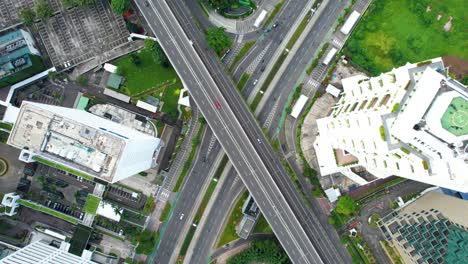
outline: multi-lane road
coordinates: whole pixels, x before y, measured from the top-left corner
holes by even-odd
[[[291,259],[296,263],[323,263],[322,258],[318,253],[282,193],[273,179],[270,171],[265,165],[271,166],[275,163],[281,163],[275,158],[270,160],[262,152],[263,146],[269,146],[264,136],[247,132],[251,131],[260,130],[255,120],[233,86],[232,82],[228,82],[228,90],[234,91],[234,94],[223,94],[220,89],[220,85],[215,83],[211,76],[217,74],[222,75],[226,73],[219,71],[208,71],[205,64],[198,55],[184,31],[165,1],[148,1],[149,5],[144,10],[143,14],[185,85],[215,134],[226,153],[247,187],[259,205],[266,218]],[[142,1],[138,4],[142,6],[146,4]],[[239,99],[242,104],[235,104]],[[229,105],[226,99],[229,95]],[[242,119],[242,125],[238,120]]]
[[[309,238],[317,248],[325,262],[330,263],[347,263],[351,261],[343,246],[340,243],[335,231],[328,229],[324,229],[322,225],[317,220],[316,213],[304,204],[304,202],[276,156],[274,151],[269,144],[255,144],[256,151],[264,157],[264,161],[275,182],[278,186],[305,230]],[[180,4],[181,0],[170,1],[172,9],[179,13],[178,17],[186,32],[194,42],[199,55],[217,83],[220,90],[224,93],[231,104],[236,106],[235,113],[239,116],[239,120],[247,120],[242,126],[253,142],[258,138],[263,138],[263,133],[258,126],[251,126],[255,121],[249,123],[251,116],[250,112],[245,106],[243,99],[238,95],[231,80],[224,71],[224,67],[209,49],[204,41],[202,36],[196,26],[192,23],[189,15],[183,13],[185,9],[183,4]],[[329,4],[335,5],[342,1],[333,1]],[[256,200],[262,208],[263,201]]]

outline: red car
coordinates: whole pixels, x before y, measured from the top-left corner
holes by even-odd
[[[215,105],[217,109],[221,109],[221,106],[219,102],[217,101],[216,100]]]

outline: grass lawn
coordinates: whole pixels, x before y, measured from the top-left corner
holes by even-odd
[[[238,85],[237,83],[237,88],[239,91],[243,91],[242,90],[245,86],[250,77],[251,76],[247,73],[245,73],[241,76],[241,80],[240,78]]]
[[[125,77],[125,81],[121,88],[125,92],[132,96],[134,96],[150,89],[158,87],[168,82],[172,82],[175,78],[180,84],[180,81],[175,71],[172,67],[165,68],[160,65],[155,63],[152,56],[148,50],[144,49],[136,53],[141,60],[141,64],[137,66],[132,63],[131,56],[129,55],[124,56],[112,62],[119,69],[118,71]]]
[[[466,49],[466,41],[468,37],[468,27],[466,21],[467,8],[465,2],[461,0],[448,0],[444,1],[430,0],[381,0],[373,2],[369,10],[357,27],[345,48],[345,54],[351,57],[351,61],[375,75],[388,71],[397,66],[403,65],[407,62],[417,62],[445,55],[453,55],[468,60],[468,49]],[[447,32],[444,31],[444,26],[448,21],[451,15],[453,17],[451,29]],[[440,20],[436,20],[440,14]],[[430,6],[431,10],[426,9]]]
[[[369,226],[373,228],[377,228],[378,226],[377,227],[377,222],[380,218],[380,215],[376,213],[373,213],[370,217]]]
[[[140,65],[136,65],[132,63],[131,55],[124,56],[112,62],[112,63],[118,67],[119,74],[123,75],[125,79],[124,84],[120,87],[121,92],[125,93],[132,97],[132,101],[141,100],[145,100],[148,95],[156,97],[162,100],[164,103],[161,111],[169,114],[169,116],[175,119],[177,118],[177,103],[180,92],[183,85],[175,70],[171,67],[166,68],[154,62],[153,58],[149,51],[145,49],[143,49],[135,53],[140,59]]]
[[[95,196],[91,194],[88,194],[84,207],[84,211],[87,213],[94,215],[95,215],[98,208],[99,204],[101,200],[100,198]]]
[[[236,232],[236,225],[241,222],[242,216],[242,208],[244,203],[248,197],[249,193],[246,190],[240,197],[234,207],[227,222],[224,230],[217,244],[217,248],[218,248],[234,240],[239,238]]]
[[[269,224],[264,217],[263,214],[261,214],[255,225],[253,232],[254,233],[261,233],[272,234],[273,232],[270,225]]]

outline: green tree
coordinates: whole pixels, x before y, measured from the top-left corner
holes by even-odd
[[[34,10],[28,7],[21,10],[19,15],[24,25],[29,26],[31,26],[34,22],[35,17],[36,19],[36,14]]]
[[[85,85],[88,84],[88,78],[84,75],[79,75],[76,80],[77,83],[81,85]]]
[[[208,0],[209,5],[213,8],[216,9],[219,13],[223,14],[227,12],[230,9],[231,5],[239,1],[233,0]]]
[[[350,215],[355,212],[358,208],[353,198],[352,198],[348,195],[344,195],[339,198],[337,203],[336,206],[336,211],[341,214],[348,215]]]
[[[224,28],[222,27],[218,27],[220,28],[212,28],[208,30],[206,38],[207,38],[208,45],[219,55],[221,55],[223,51],[224,51],[230,47],[232,43],[232,39],[227,35]]]
[[[162,65],[164,67],[169,67],[170,63],[167,57],[159,43],[150,39],[145,39],[144,43],[145,47],[145,49],[147,49],[152,52],[151,53],[155,62],[158,64]]]
[[[37,16],[40,19],[46,20],[49,18],[53,15],[53,11],[50,5],[44,0],[42,0],[38,2],[37,3],[35,7],[35,8]]]
[[[468,75],[467,75],[463,76],[463,78],[461,79],[461,83],[465,84],[463,85],[468,85]]]
[[[129,2],[127,1],[129,0],[112,0],[111,5],[112,11],[119,15],[122,15],[127,11]]]
[[[137,54],[133,53],[131,55],[131,61],[134,65],[139,66],[141,64],[141,60],[139,56]]]
[[[74,1],[76,4],[77,5],[81,7],[90,6],[88,5],[94,4],[96,0],[74,0]]]
[[[65,6],[69,7],[73,6],[77,5],[75,6],[83,7],[88,6],[96,2],[94,1],[96,0],[62,0],[62,2]]]
[[[145,230],[138,235],[137,235],[136,239],[139,243],[138,246],[135,251],[138,254],[149,254],[152,250],[154,246],[155,242],[155,234],[152,233],[149,229],[145,229]]]

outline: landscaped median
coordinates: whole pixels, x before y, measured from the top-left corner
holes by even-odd
[[[193,223],[198,224],[202,217],[214,191],[218,183],[218,179],[219,179],[228,161],[227,156],[223,156],[223,158],[220,163],[216,171],[212,181],[211,181],[199,206],[196,214],[193,220]],[[195,235],[196,227],[192,225],[189,230],[185,238],[180,252],[179,253],[179,258],[184,258],[186,254],[194,235]]]
[[[33,202],[21,199],[19,199],[18,202],[20,205],[45,213],[61,219],[69,222],[74,224],[78,224],[79,220],[73,217],[59,212],[44,206],[37,204]]]
[[[236,232],[236,226],[240,221],[242,218],[242,209],[243,205],[248,197],[249,194],[248,191],[245,191],[238,200],[233,209],[230,215],[223,232],[221,235],[217,244],[217,248],[218,248],[234,240],[239,238]]]
[[[76,176],[78,176],[91,181],[94,181],[94,178],[91,176],[82,172],[75,170],[65,166],[51,161],[38,156],[34,156],[33,159],[38,162],[54,168],[62,170],[70,173]]]

